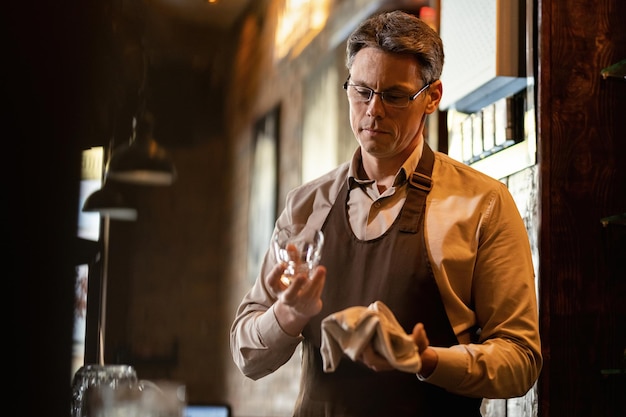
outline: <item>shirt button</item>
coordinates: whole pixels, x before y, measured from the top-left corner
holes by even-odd
[[[374,207],[376,208],[380,208],[381,204],[379,201],[377,201],[374,203]]]

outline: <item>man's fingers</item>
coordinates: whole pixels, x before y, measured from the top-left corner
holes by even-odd
[[[414,342],[417,346],[420,354],[429,346],[429,341],[426,332],[422,323],[417,323],[414,327],[412,334],[412,338]]]
[[[285,285],[281,281],[281,277],[284,270],[284,265],[278,262],[270,272],[266,279],[268,286],[276,291],[282,290]]]

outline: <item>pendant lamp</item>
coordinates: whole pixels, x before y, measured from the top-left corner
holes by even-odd
[[[137,210],[128,203],[121,192],[113,185],[105,180],[102,187],[88,196],[83,205],[82,211],[87,212],[97,212],[110,218],[115,220],[134,221],[137,219]]]
[[[117,181],[141,185],[170,185],[176,180],[176,170],[166,151],[155,141],[152,135],[154,120],[150,112],[144,111],[138,118],[133,119],[133,135],[129,144],[120,146],[113,151],[105,172],[106,177]]]

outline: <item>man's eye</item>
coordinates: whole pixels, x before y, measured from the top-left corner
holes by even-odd
[[[355,91],[360,95],[366,98],[369,98],[371,92],[369,89],[361,87],[355,87]]]
[[[390,102],[395,102],[399,101],[404,100],[407,96],[404,94],[392,92],[386,92],[384,95],[386,100]]]

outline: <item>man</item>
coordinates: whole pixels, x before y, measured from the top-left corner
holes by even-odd
[[[481,398],[506,398],[524,395],[536,381],[542,365],[533,268],[526,229],[506,185],[429,148],[423,137],[426,116],[436,111],[444,90],[440,78],[444,57],[441,38],[424,22],[412,15],[397,11],[374,16],[361,24],[347,40],[347,65],[349,76],[344,86],[350,106],[350,123],[359,146],[351,160],[319,178],[290,191],[275,227],[301,222],[322,229],[325,235],[322,263],[310,276],[297,276],[288,286],[279,280],[283,268],[268,251],[257,280],[240,305],[231,329],[231,349],[235,363],[249,378],[258,379],[282,367],[301,342],[303,351],[300,393],[294,411],[294,416],[419,416],[448,415],[480,416]],[[354,306],[368,306],[378,300],[386,305],[414,343],[422,364],[417,374],[397,369],[370,343],[354,359],[344,356],[332,373],[323,368],[321,323],[326,317]]]

